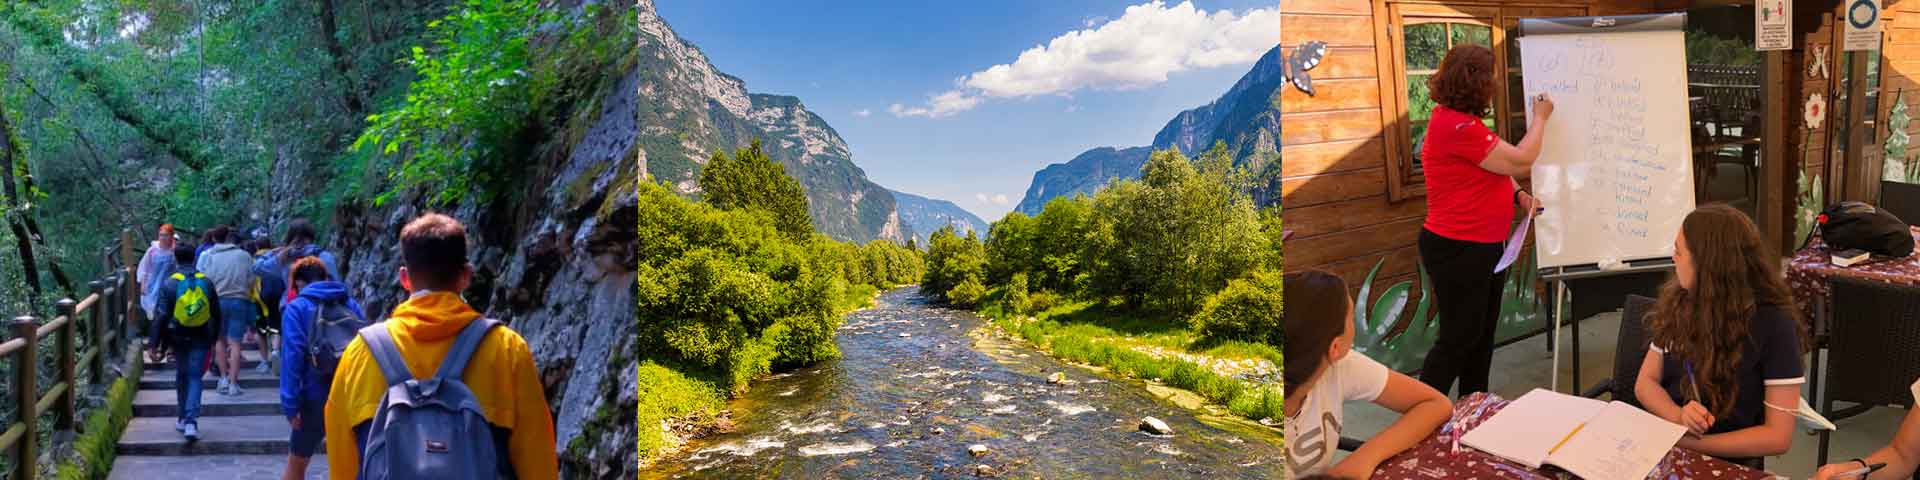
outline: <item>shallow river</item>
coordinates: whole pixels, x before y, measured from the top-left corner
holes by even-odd
[[[849,314],[837,335],[841,359],[756,382],[751,392],[733,403],[735,431],[694,441],[683,452],[642,473],[642,478],[943,478],[983,475],[1012,478],[1278,478],[1281,441],[1275,431],[1234,419],[1200,415],[1156,397],[1143,382],[1112,377],[1052,359],[1027,345],[970,333],[985,322],[970,312],[931,306],[911,287],[884,293],[873,308]],[[1169,423],[1174,434],[1162,436],[1141,432],[1137,425],[1149,415]],[[1052,385],[1046,378],[1052,372],[1064,372],[1067,381]],[[988,452],[976,457],[968,447],[981,444]]]

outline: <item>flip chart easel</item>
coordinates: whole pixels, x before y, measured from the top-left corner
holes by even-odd
[[[1557,105],[1532,172],[1535,193],[1547,210],[1535,221],[1536,253],[1542,279],[1553,284],[1552,389],[1558,391],[1560,332],[1571,282],[1614,276],[1640,275],[1672,269],[1672,241],[1685,214],[1694,209],[1683,34],[1685,13],[1643,15],[1524,19],[1519,24],[1523,76],[1527,98],[1546,92]],[[1580,393],[1578,321],[1573,321],[1573,393]]]

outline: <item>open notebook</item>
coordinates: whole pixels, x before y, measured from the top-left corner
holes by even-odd
[[[1462,444],[1534,468],[1551,464],[1588,480],[1640,480],[1645,478],[1685,432],[1685,428],[1621,402],[1606,402],[1534,388],[1461,438]]]

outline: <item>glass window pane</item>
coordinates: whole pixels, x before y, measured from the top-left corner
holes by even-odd
[[[1487,26],[1468,24],[1451,24],[1452,30],[1452,45],[1477,44],[1491,48],[1491,28]]]
[[[1412,157],[1417,167],[1420,161],[1420,153],[1424,140],[1428,121],[1436,104],[1430,96],[1429,88],[1426,82],[1430,75],[1409,75],[1407,79],[1408,89],[1408,108]]]
[[[1429,75],[1409,75],[1407,79],[1408,91],[1408,108],[1409,118],[1417,123],[1422,122],[1431,116],[1431,112],[1437,103],[1431,98],[1427,82]]]
[[[1521,62],[1519,41],[1515,36],[1515,25],[1509,25],[1506,27],[1507,35],[1505,42],[1507,45],[1507,54],[1509,67],[1519,67]]]
[[[1435,23],[1408,25],[1405,29],[1405,62],[1407,70],[1433,70],[1437,68],[1447,49],[1447,39],[1445,35],[1445,24]]]

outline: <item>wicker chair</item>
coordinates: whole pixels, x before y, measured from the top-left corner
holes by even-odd
[[[1876,406],[1911,406],[1914,399],[1909,387],[1916,377],[1920,377],[1920,287],[1845,277],[1836,277],[1829,280],[1831,291],[1831,314],[1826,337],[1828,360],[1824,366],[1825,392],[1820,401],[1821,413],[1831,420],[1838,421]],[[1830,432],[1821,431],[1818,464],[1828,463]],[[1835,401],[1854,403],[1855,407],[1836,413],[1834,406]]]
[[[1616,400],[1638,407],[1639,405],[1635,392],[1635,384],[1649,347],[1648,333],[1645,324],[1645,315],[1653,309],[1654,299],[1639,295],[1628,295],[1624,306],[1617,338],[1612,377],[1600,381],[1581,394],[1588,398],[1598,398],[1604,393]]]

